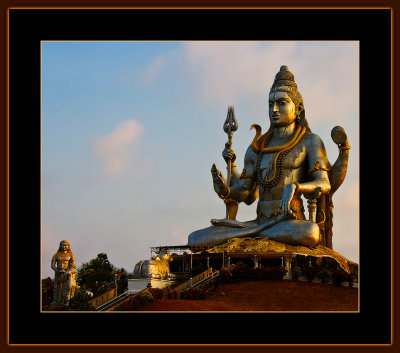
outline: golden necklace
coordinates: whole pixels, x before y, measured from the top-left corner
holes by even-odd
[[[258,153],[256,168],[257,181],[265,188],[269,191],[274,186],[278,184],[283,174],[283,162],[288,153],[295,147],[306,132],[306,128],[299,125],[290,141],[285,144],[280,146],[268,147],[267,146],[271,139],[273,134],[273,129],[268,130],[261,138],[257,138],[261,133],[261,129],[258,125],[256,126],[252,125],[252,128],[255,127],[257,132],[252,144],[252,148],[254,152]],[[263,154],[274,153],[277,152],[273,161],[273,176],[269,180],[266,175],[265,179],[262,178],[262,172],[260,167]]]

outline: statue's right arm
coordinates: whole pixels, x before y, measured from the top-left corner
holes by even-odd
[[[230,196],[228,196],[238,202],[242,202],[247,200],[250,194],[253,193],[256,186],[256,181],[255,166],[257,155],[253,151],[251,145],[247,149],[244,160],[244,168],[242,174],[238,177],[237,175],[232,178],[232,185],[230,189]]]

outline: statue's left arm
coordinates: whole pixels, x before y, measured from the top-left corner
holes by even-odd
[[[68,271],[71,273],[76,273],[76,265],[74,256],[71,252],[71,257],[69,261],[68,267]]]
[[[307,176],[307,181],[302,181],[297,185],[296,192],[303,193],[313,193],[317,188],[321,188],[321,193],[325,194],[329,193],[331,187],[330,186],[329,177],[328,173],[331,167],[327,157],[326,151],[322,139],[318,135],[310,134],[305,137],[305,144],[307,156],[306,158]]]
[[[290,184],[286,185],[280,205],[281,210],[285,213],[290,212],[290,203],[295,193],[298,194],[309,194],[315,192],[319,187],[322,194],[328,194],[331,188],[328,174],[330,167],[325,148],[323,142],[319,136],[314,134],[309,134],[304,137],[304,143],[306,150],[305,168],[307,169],[305,173],[307,177],[306,180],[298,180]]]

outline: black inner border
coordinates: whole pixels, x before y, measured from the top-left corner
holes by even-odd
[[[9,19],[10,57],[10,206],[10,260],[9,265],[10,289],[10,343],[41,344],[61,343],[118,344],[184,343],[297,344],[377,344],[390,343],[390,164],[390,10],[156,10],[33,10],[11,9]],[[301,314],[285,313],[189,313],[101,314],[73,313],[47,314],[39,312],[40,294],[39,268],[40,262],[40,40],[359,40],[361,64],[360,79],[360,129],[361,159],[360,163],[361,187],[360,211],[361,221],[360,233],[361,299],[360,313]]]

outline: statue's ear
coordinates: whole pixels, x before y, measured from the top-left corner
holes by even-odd
[[[304,107],[302,103],[299,103],[298,107],[297,108],[297,115],[300,116],[301,116],[304,111]]]

